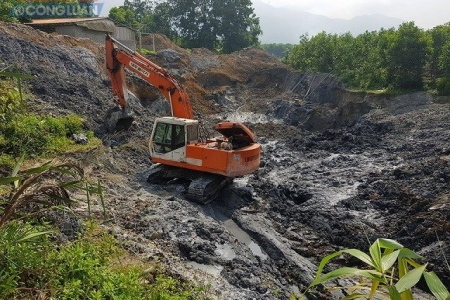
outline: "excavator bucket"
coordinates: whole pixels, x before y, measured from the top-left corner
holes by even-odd
[[[106,121],[109,133],[110,132],[116,132],[125,131],[129,129],[132,125],[134,121],[135,118],[133,113],[116,108],[109,112],[108,111],[107,121]]]

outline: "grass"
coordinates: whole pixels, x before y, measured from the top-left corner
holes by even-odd
[[[102,229],[94,223],[87,223],[86,230],[77,240],[63,245],[58,245],[52,242],[48,231],[49,227],[45,225],[36,226],[29,223],[12,222],[7,226],[0,228],[0,247],[3,252],[0,256],[0,299],[150,299],[204,299],[205,287],[197,287],[162,274],[158,274],[154,272],[145,272],[151,267],[144,262],[128,258],[130,254],[123,250],[113,236]],[[10,238],[28,236],[27,240]],[[46,234],[39,234],[45,230]]]
[[[41,115],[36,115],[28,112],[23,97],[22,89],[20,85],[16,86],[12,80],[0,80],[0,166],[5,166],[11,168],[18,162],[14,158],[21,157],[29,158],[42,157],[49,157],[66,152],[71,152],[84,151],[96,147],[101,144],[100,140],[94,136],[93,132],[84,129],[83,120],[80,116],[74,115],[59,116]],[[85,134],[88,140],[87,144],[77,144],[72,137],[75,134]],[[15,76],[25,76],[16,73]]]

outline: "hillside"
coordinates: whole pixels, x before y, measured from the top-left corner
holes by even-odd
[[[85,117],[85,126],[102,139],[104,146],[94,151],[74,155],[90,175],[99,179],[104,187],[110,222],[103,224],[131,251],[147,261],[159,261],[171,273],[189,280],[211,284],[211,296],[220,299],[286,299],[309,284],[322,257],[343,247],[367,250],[370,242],[379,237],[392,238],[422,255],[446,285],[450,287],[450,277],[443,255],[450,261],[450,102],[448,98],[436,98],[424,92],[394,97],[347,92],[337,78],[324,74],[303,74],[294,71],[260,49],[249,48],[227,55],[217,55],[205,49],[194,49],[189,52],[176,46],[163,36],[155,36],[157,54],[148,58],[167,69],[179,79],[191,97],[196,116],[210,129],[216,121],[226,119],[244,122],[256,135],[263,148],[261,168],[257,173],[238,179],[210,204],[200,205],[184,199],[184,184],[175,182],[162,186],[148,184],[146,175],[151,164],[146,146],[154,117],[167,114],[167,106],[156,90],[132,76],[128,78],[130,89],[139,99],[129,104],[138,118],[128,132],[110,133],[105,125],[108,112],[113,106],[111,86],[104,67],[103,46],[87,40],[45,34],[26,26],[0,23],[0,58],[2,66],[16,64],[22,73],[34,75],[34,79],[26,81],[27,89],[35,96],[26,104],[35,111],[55,115],[75,113]],[[86,208],[81,202],[75,209],[81,215],[86,214]],[[415,290],[415,299],[427,299],[420,290]],[[317,295],[324,300],[331,295]]]
[[[298,44],[300,36],[306,34],[313,36],[323,31],[332,34],[339,34],[350,33],[355,36],[363,33],[367,31],[378,31],[382,28],[387,29],[392,28],[396,28],[405,21],[400,19],[377,14],[358,16],[348,20],[342,19],[332,18],[293,9],[275,7],[260,1],[253,1],[253,5],[255,13],[260,19],[260,25],[263,33],[260,39],[262,44],[273,43],[285,43]]]

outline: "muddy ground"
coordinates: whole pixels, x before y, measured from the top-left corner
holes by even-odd
[[[138,99],[128,105],[136,114],[136,122],[128,132],[108,133],[105,123],[108,110],[113,107],[111,87],[104,68],[103,47],[88,40],[79,40],[65,36],[48,35],[25,26],[0,23],[0,68],[15,64],[21,72],[36,76],[25,84],[34,96],[27,105],[35,111],[57,115],[76,113],[85,117],[85,125],[103,140],[104,147],[75,156],[92,178],[99,178],[104,186],[109,219],[103,222],[124,244],[126,248],[140,256],[144,261],[161,263],[168,272],[210,286],[209,293],[218,299],[285,299],[303,289],[311,280],[321,258],[334,251],[351,247],[366,251],[377,237],[393,238],[422,255],[430,270],[436,271],[446,286],[450,286],[450,274],[444,259],[450,260],[450,100],[422,92],[394,97],[348,92],[338,79],[324,74],[301,74],[290,69],[262,50],[251,48],[221,56],[204,49],[185,51],[161,36],[155,36],[157,53],[151,59],[178,77],[190,95],[196,116],[210,129],[216,121],[226,119],[244,122],[256,135],[262,146],[261,168],[257,173],[238,179],[209,205],[200,205],[184,199],[184,184],[176,181],[164,186],[148,185],[146,177],[150,164],[146,143],[154,117],[168,114],[168,106],[155,90],[129,75],[129,87]],[[81,200],[76,209],[81,215],[87,214],[82,195],[73,195]],[[347,264],[355,262],[340,259],[338,263]],[[321,295],[326,298],[339,296]]]

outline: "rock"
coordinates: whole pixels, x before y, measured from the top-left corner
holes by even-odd
[[[74,141],[78,144],[87,144],[88,142],[88,138],[85,134],[79,133],[81,134],[73,134],[72,137]]]

